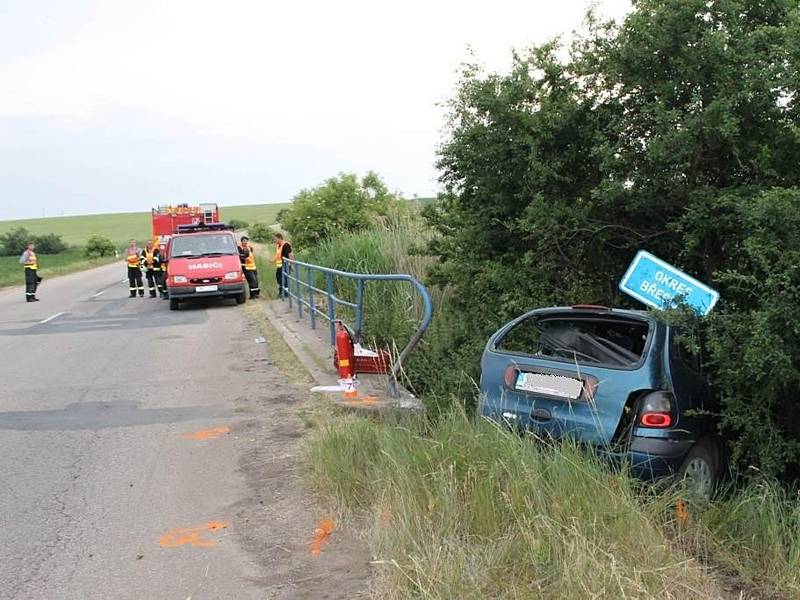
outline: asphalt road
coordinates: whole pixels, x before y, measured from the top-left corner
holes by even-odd
[[[0,291],[0,598],[28,599],[157,598],[264,598],[266,593],[256,581],[264,572],[235,536],[235,514],[251,491],[238,464],[249,441],[235,426],[246,415],[238,408],[246,398],[247,369],[236,368],[257,346],[246,331],[242,307],[209,302],[172,313],[163,299],[129,298],[121,263],[42,282],[39,303],[25,303],[22,287]]]

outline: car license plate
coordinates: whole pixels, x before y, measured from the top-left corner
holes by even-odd
[[[569,377],[540,373],[530,373],[520,372],[517,378],[515,389],[535,393],[558,397],[572,400],[576,399],[581,395],[583,387],[583,381]]]
[[[208,292],[215,291],[219,290],[217,285],[205,285],[203,286],[197,286],[195,289],[196,292]]]

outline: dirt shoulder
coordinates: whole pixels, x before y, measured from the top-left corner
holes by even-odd
[[[346,524],[335,522],[333,532],[328,536],[315,533],[328,517],[316,503],[312,493],[302,481],[300,447],[305,425],[300,415],[310,404],[311,379],[276,332],[266,321],[256,302],[245,308],[249,318],[244,334],[254,349],[240,360],[237,368],[250,383],[248,395],[239,399],[236,410],[243,415],[251,414],[252,418],[242,422],[231,432],[249,441],[251,447],[241,458],[239,468],[245,476],[251,493],[235,507],[239,541],[253,558],[263,574],[256,582],[265,589],[265,598],[364,598],[369,596],[368,548]],[[318,555],[311,552],[315,537],[321,538]],[[265,344],[255,344],[253,340],[264,336]],[[267,364],[275,368],[264,369]]]

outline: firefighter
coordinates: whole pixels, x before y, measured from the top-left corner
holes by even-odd
[[[142,258],[142,251],[137,245],[135,240],[131,239],[129,244],[124,253],[124,257],[126,261],[129,285],[130,297],[135,298],[138,290],[139,297],[144,297],[144,288],[141,268]]]
[[[35,251],[35,243],[29,243],[20,257],[19,262],[24,266],[25,280],[25,294],[27,302],[35,302],[40,300],[35,295],[41,279],[38,274],[38,260]]]
[[[160,269],[157,275],[158,279],[157,278],[160,294],[162,299],[168,299],[167,288],[167,261],[162,259],[160,262]]]
[[[289,273],[289,263],[284,264],[284,259],[294,259],[291,243],[285,240],[282,234],[278,232],[274,236],[276,247],[276,251],[274,259],[274,263],[276,268],[276,278],[278,289],[278,297],[281,298],[285,293],[288,297],[288,288],[284,288],[284,273]]]
[[[250,290],[250,298],[254,299],[258,297],[260,292],[258,280],[257,267],[255,257],[255,248],[250,244],[248,236],[242,236],[240,241],[239,250],[240,259],[242,264],[243,271]]]
[[[161,288],[161,261],[159,248],[155,247],[152,241],[148,241],[145,248],[142,252],[140,258],[142,266],[143,265],[149,290],[149,294],[151,298],[157,298],[157,287]]]

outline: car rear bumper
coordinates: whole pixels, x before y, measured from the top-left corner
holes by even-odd
[[[627,451],[613,451],[601,446],[595,448],[598,455],[616,466],[629,468],[634,477],[644,480],[652,480],[671,475],[680,469],[686,455],[696,441],[689,439],[651,438],[638,436],[633,436]],[[481,413],[484,417],[507,425],[513,429],[524,431],[535,427],[527,413],[515,410],[513,406],[498,407],[486,401],[481,408]],[[586,441],[578,438],[579,442]]]
[[[244,283],[235,283],[231,284],[219,284],[217,290],[200,292],[196,291],[196,286],[182,286],[168,287],[168,293],[171,298],[180,299],[219,297],[234,297],[245,293],[245,287]]]
[[[597,449],[598,454],[603,458],[617,465],[627,465],[634,476],[643,480],[652,480],[671,475],[678,471],[683,463],[684,459],[694,444],[694,440],[676,440],[664,438],[654,438],[632,437],[629,449],[625,452],[612,452],[602,448]]]

